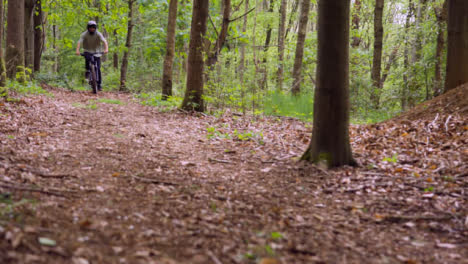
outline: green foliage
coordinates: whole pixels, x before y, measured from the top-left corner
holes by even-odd
[[[7,84],[7,88],[12,92],[14,92],[23,95],[44,95],[53,96],[52,94],[45,90],[39,85],[34,81],[27,82],[23,83],[21,83],[17,81],[9,81]]]
[[[398,161],[398,154],[395,154],[391,157],[387,157],[383,159],[384,162],[397,163]]]
[[[158,110],[165,112],[177,109],[180,105],[182,102],[183,98],[175,96],[170,97],[166,100],[162,100],[161,98],[161,94],[159,93],[154,92],[152,93],[142,93],[136,96],[136,97],[140,102],[141,104],[158,108]]]
[[[274,115],[294,117],[298,118],[305,121],[311,121],[313,117],[313,95],[304,93],[297,96],[293,96],[289,94],[273,92],[268,94],[265,100],[264,109],[264,113],[268,115]]]
[[[123,105],[123,101],[122,103],[121,101],[116,99],[112,99],[102,98],[103,99],[99,99],[98,102],[103,103],[112,104]]]

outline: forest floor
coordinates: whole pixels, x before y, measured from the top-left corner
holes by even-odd
[[[379,124],[351,126],[351,138],[354,155],[362,166],[330,170],[297,161],[307,146],[311,132],[310,124],[288,118],[264,117],[244,117],[228,112],[220,117],[174,112],[164,113],[140,104],[130,94],[102,93],[96,96],[89,93],[50,89],[51,96],[27,96],[11,102],[0,102],[0,263],[215,263],[259,263],[263,264],[316,263],[468,263],[468,130],[467,85],[399,117]]]

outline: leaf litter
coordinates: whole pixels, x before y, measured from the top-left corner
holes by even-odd
[[[468,258],[467,174],[468,155],[466,98],[456,93],[466,93],[466,86],[389,121],[378,124],[351,126],[351,138],[354,155],[362,166],[330,170],[297,161],[307,146],[311,131],[310,125],[291,118],[248,116],[243,117],[229,111],[218,117],[177,112],[160,113],[153,108],[143,106],[126,94],[103,94],[107,100],[117,100],[123,104],[108,104],[87,93],[50,89],[54,97],[38,96],[22,98],[21,103],[5,102],[0,107],[0,263],[334,263],[460,263]],[[96,103],[96,109],[74,107],[78,104]]]

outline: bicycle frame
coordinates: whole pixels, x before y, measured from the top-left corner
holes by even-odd
[[[81,54],[81,55],[85,57],[88,62],[89,60],[89,66],[90,74],[89,83],[92,89],[93,93],[97,94],[98,89],[97,85],[100,79],[101,81],[101,77],[98,70],[98,66],[96,58],[95,54],[96,55],[104,54],[100,52],[96,53],[85,52]]]

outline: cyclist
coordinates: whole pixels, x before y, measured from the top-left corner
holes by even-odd
[[[108,44],[106,40],[102,34],[97,30],[97,23],[94,21],[89,21],[87,25],[87,31],[82,33],[77,45],[76,52],[77,55],[81,55],[79,50],[82,44],[85,52],[94,53],[100,53],[98,52],[108,53]],[[98,80],[98,90],[101,91],[102,89],[101,65],[100,55],[96,55],[97,65],[97,73],[99,77]],[[86,69],[86,73],[85,78],[89,80],[90,71],[89,66],[89,58],[85,56]],[[104,49],[102,52],[102,45],[104,45]]]

